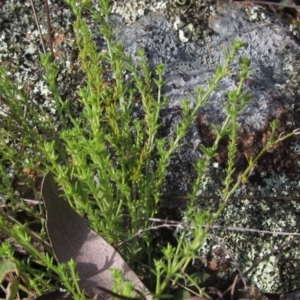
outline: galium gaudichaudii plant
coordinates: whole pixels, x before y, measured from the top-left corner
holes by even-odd
[[[42,174],[51,171],[59,184],[66,199],[79,214],[86,217],[92,229],[120,251],[124,258],[138,274],[145,273],[145,268],[136,267],[136,261],[145,260],[153,275],[146,276],[154,299],[160,299],[166,295],[169,289],[185,279],[187,286],[192,286],[201,294],[205,294],[200,282],[187,272],[187,268],[196,256],[197,251],[208,235],[207,225],[213,224],[224,209],[228,201],[242,182],[246,181],[251,171],[265,152],[287,138],[299,134],[299,129],[277,137],[278,121],[271,122],[269,138],[260,153],[255,157],[248,157],[248,166],[239,176],[237,182],[233,179],[237,149],[239,124],[236,119],[251,99],[243,87],[250,70],[250,59],[240,58],[239,82],[236,89],[227,92],[226,117],[221,126],[212,126],[217,137],[211,147],[201,146],[202,156],[195,165],[197,174],[189,199],[188,207],[184,214],[184,222],[177,238],[176,247],[169,244],[161,249],[161,258],[154,257],[150,219],[157,215],[163,185],[168,171],[168,164],[173,155],[182,145],[182,140],[197,117],[200,108],[205,105],[222,79],[229,75],[230,66],[243,44],[239,41],[234,41],[230,50],[224,52],[225,59],[222,65],[216,66],[216,72],[206,88],[198,88],[195,106],[191,110],[189,100],[182,101],[182,117],[175,130],[174,138],[165,139],[158,138],[160,126],[160,112],[168,104],[162,95],[164,65],[156,66],[155,75],[151,73],[143,51],[139,51],[140,65],[133,64],[121,45],[115,42],[109,22],[111,7],[108,0],[99,0],[99,11],[95,10],[89,1],[78,3],[74,0],[67,0],[75,15],[74,27],[82,70],[85,74],[84,86],[78,89],[78,99],[63,99],[59,93],[57,78],[59,71],[50,55],[41,55],[41,62],[45,71],[45,79],[52,94],[56,117],[32,104],[30,97],[26,95],[11,81],[4,68],[0,67],[0,93],[5,101],[5,111],[0,116],[3,126],[0,131],[1,187],[11,201],[6,206],[11,215],[1,212],[1,232],[23,247],[30,256],[30,261],[37,262],[46,268],[46,272],[37,269],[17,258],[11,245],[5,242],[1,245],[0,254],[13,262],[26,279],[22,287],[26,292],[45,293],[54,281],[61,282],[64,288],[72,294],[75,299],[84,299],[85,296],[78,286],[79,279],[75,271],[75,262],[56,264],[50,247],[42,241],[48,236],[43,228],[38,234],[28,229],[26,221],[22,226],[17,220],[17,212],[23,210],[33,218],[42,211],[33,210],[18,200],[7,172],[7,166],[14,166],[15,172],[19,172],[25,168],[35,169]],[[196,204],[199,188],[210,165],[217,153],[220,141],[225,135],[229,137],[227,166],[223,189],[220,193],[222,202],[218,210],[212,214],[198,210]],[[106,51],[98,51],[82,12],[89,13],[100,25],[99,33],[106,41]],[[133,118],[137,95],[140,99],[142,118]],[[114,77],[114,84],[108,85],[104,79],[108,64]],[[72,101],[78,101],[83,109],[75,119],[72,109]],[[47,252],[42,253],[34,246],[41,243]],[[132,75],[130,81],[123,76],[127,72]],[[23,116],[25,106],[27,110],[26,119]],[[24,147],[25,151],[18,151],[19,147]],[[17,146],[11,147],[13,141]]]

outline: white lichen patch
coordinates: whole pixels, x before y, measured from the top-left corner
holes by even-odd
[[[216,221],[216,225],[222,225],[222,229],[214,230],[214,235],[225,247],[224,251],[234,252],[235,261],[243,272],[247,271],[256,261],[263,258],[291,238],[279,233],[300,232],[299,214],[300,210],[300,202],[289,200],[264,199],[264,195],[282,196],[287,195],[299,196],[298,182],[289,180],[284,174],[278,175],[273,173],[261,183],[260,188],[249,183],[241,185],[235,194],[236,198],[230,200],[224,211]],[[260,262],[246,278],[250,280],[248,284],[256,286],[261,292],[276,293],[287,292],[300,287],[298,282],[290,280],[294,275],[294,270],[300,267],[299,258],[300,254],[298,242],[283,250]],[[201,200],[201,195],[216,195],[216,191],[224,189],[220,178],[224,178],[224,170],[215,168],[212,164],[199,190],[199,209],[214,213],[223,201],[216,198]],[[199,256],[204,265],[208,268],[211,263],[211,258],[218,244],[215,239],[208,238],[199,251]],[[237,270],[233,263],[231,269],[224,273],[220,265],[220,276],[225,279],[230,277]],[[227,227],[244,228],[244,232],[227,230]],[[270,232],[268,233],[251,233],[246,229],[252,229]],[[254,199],[250,196],[255,196],[259,199]],[[189,234],[188,238],[193,239]],[[247,199],[238,199],[243,197]]]
[[[246,12],[248,16],[250,21],[254,22],[255,21],[261,21],[266,19],[265,10],[264,8],[256,5],[253,5],[253,6],[245,8],[245,12]]]
[[[183,23],[178,15],[177,17],[176,15],[175,20],[173,24],[173,26],[175,30],[179,30],[183,25]]]
[[[259,286],[261,291],[268,289],[270,285],[271,284],[272,284],[274,289],[275,287],[277,290],[280,286],[278,284],[280,281],[280,276],[279,271],[277,267],[278,263],[278,260],[276,256],[271,256],[268,260],[260,263],[258,265],[254,272],[251,275],[252,282],[257,286]],[[276,283],[277,281],[277,285],[276,287]]]
[[[185,34],[183,30],[179,30],[179,38],[181,42],[185,43],[189,41],[189,39],[186,35],[185,37]]]
[[[155,12],[161,10],[165,10],[167,6],[167,0],[154,1],[148,0],[142,0],[138,1],[134,0],[129,0],[131,1],[113,1],[112,6],[112,13],[118,14],[122,16],[123,17],[126,24],[129,25],[136,21],[150,11]]]
[[[199,1],[184,1],[162,0],[158,1],[154,0],[140,0],[142,1],[133,0],[129,1],[113,1],[112,13],[121,15],[126,25],[129,26],[150,12],[156,12],[165,16],[167,20],[173,24],[173,27],[176,31],[180,40],[185,43],[194,40],[200,41],[204,35],[208,32],[207,20],[209,16],[215,16],[215,3],[213,0]]]

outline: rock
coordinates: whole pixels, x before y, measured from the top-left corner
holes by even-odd
[[[299,62],[299,42],[290,30],[288,25],[274,15],[261,8],[249,8],[244,4],[234,2],[215,6],[216,10],[208,20],[209,33],[202,40],[194,42],[182,42],[172,24],[167,21],[162,11],[158,11],[149,13],[128,27],[120,20],[114,19],[115,32],[118,39],[124,46],[127,53],[137,62],[138,58],[136,54],[137,50],[141,48],[145,49],[149,63],[152,68],[159,63],[164,63],[166,68],[164,78],[166,83],[162,94],[169,99],[167,114],[162,113],[167,118],[171,108],[176,111],[180,106],[183,99],[190,99],[191,107],[195,105],[196,87],[207,87],[208,80],[214,75],[217,64],[224,62],[223,50],[229,49],[234,39],[242,40],[246,46],[240,51],[235,63],[231,65],[230,76],[224,79],[211,96],[208,103],[200,109],[196,127],[191,129],[190,135],[191,139],[185,142],[192,145],[192,149],[187,150],[190,162],[195,157],[194,152],[200,142],[210,146],[215,137],[210,124],[220,125],[225,118],[226,91],[237,88],[238,80],[237,73],[239,69],[238,57],[247,57],[251,59],[252,70],[244,88],[251,94],[252,98],[238,119],[241,126],[239,150],[238,156],[242,159],[239,163],[240,167],[238,171],[245,167],[244,152],[249,156],[256,155],[262,147],[267,135],[270,121],[276,119],[281,121],[280,132],[289,131],[296,126],[295,111],[298,103],[294,79],[299,75],[296,67]],[[282,166],[272,166],[268,172],[275,168],[279,171],[288,171],[294,179],[296,175],[298,167],[291,162],[291,153],[282,150],[280,155],[284,161]],[[219,163],[224,163],[227,151],[225,142],[220,148],[218,159]],[[181,183],[181,190],[187,192],[186,183]],[[271,162],[273,157],[268,160],[268,166]],[[254,16],[260,20],[253,21]]]
[[[166,18],[163,11],[151,12],[128,26],[120,19],[114,17],[115,34],[133,60],[138,64],[137,50],[141,48],[145,49],[149,63],[152,68],[159,63],[164,63],[166,67],[164,77],[166,83],[162,94],[170,100],[168,107],[162,111],[160,135],[167,138],[174,134],[174,127],[181,119],[180,106],[183,99],[189,99],[193,108],[196,88],[200,86],[205,88],[215,72],[217,64],[224,62],[223,50],[229,48],[234,39],[243,40],[246,46],[239,52],[236,62],[231,65],[230,76],[222,81],[205,106],[200,109],[197,122],[193,124],[188,135],[184,140],[184,146],[176,153],[169,166],[169,172],[164,190],[165,194],[174,195],[186,195],[191,189],[191,184],[196,175],[192,167],[201,155],[197,146],[202,144],[211,145],[215,137],[210,124],[220,125],[225,117],[226,91],[236,89],[238,82],[237,73],[239,69],[238,58],[244,56],[251,59],[252,71],[246,83],[245,89],[252,95],[252,101],[248,103],[238,120],[241,126],[236,165],[236,177],[247,165],[245,154],[249,156],[256,155],[263,146],[268,134],[270,121],[276,119],[280,121],[278,133],[291,131],[298,125],[299,107],[298,82],[299,42],[290,29],[279,17],[257,6],[248,6],[242,3],[225,3],[218,5],[207,21],[207,29],[203,39],[193,39],[187,43]],[[252,228],[277,232],[284,231],[299,232],[297,217],[300,205],[292,201],[266,200],[264,196],[292,195],[292,191],[297,189],[299,174],[299,150],[299,140],[283,143],[277,148],[264,156],[250,178],[250,183],[241,185],[234,196],[246,199],[248,195],[257,195],[263,197],[257,200],[231,200],[217,221],[218,225]],[[283,236],[263,235],[250,235],[222,230],[215,233],[214,239],[208,239],[199,251],[199,256],[202,262],[199,272],[205,267],[211,277],[208,286],[228,287],[228,282],[232,283],[237,270],[246,270],[263,255],[269,253],[284,241]],[[280,258],[275,257],[260,264],[247,278],[263,292],[286,292],[300,287],[293,280],[295,270],[300,266],[289,260],[298,256],[296,249],[291,252],[282,252]],[[227,139],[221,142],[216,162],[210,169],[202,185],[199,189],[199,194],[208,197],[199,200],[199,209],[215,212],[221,203],[212,197],[223,188],[222,182],[227,156]],[[169,208],[173,205],[184,206],[176,201],[176,197],[170,196],[166,204]]]
[[[299,45],[287,27],[276,17],[265,12],[266,19],[252,23],[245,12],[245,5],[227,3],[217,8],[217,16],[209,19],[209,25],[213,33],[205,37],[201,44],[196,42],[185,43],[180,41],[171,24],[167,22],[163,16],[157,13],[151,13],[143,17],[129,27],[122,26],[123,31],[118,31],[119,40],[124,44],[127,53],[136,61],[136,50],[142,48],[146,49],[148,61],[152,66],[163,62],[166,66],[164,95],[170,99],[170,107],[174,107],[180,104],[183,99],[187,98],[194,102],[191,94],[195,94],[195,89],[200,86],[207,87],[207,83],[212,77],[215,72],[216,66],[224,61],[224,56],[222,50],[229,48],[233,40],[237,39],[246,42],[246,47],[240,51],[239,55],[251,58],[252,73],[247,84],[253,98],[239,119],[242,125],[246,124],[258,130],[267,125],[270,119],[277,117],[291,109],[294,102],[293,94],[289,90],[292,78],[298,70],[294,68],[299,63]],[[224,111],[225,95],[226,91],[237,87],[237,80],[238,63],[231,68],[231,76],[222,82],[218,90],[211,97],[211,103],[204,108],[200,113],[209,123],[219,124],[224,118]]]

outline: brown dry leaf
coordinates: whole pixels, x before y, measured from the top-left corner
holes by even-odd
[[[118,252],[101,237],[88,227],[86,220],[79,215],[70,207],[69,203],[59,196],[58,187],[54,180],[53,176],[49,171],[43,179],[42,188],[42,195],[44,202],[47,216],[46,223],[47,232],[52,245],[54,254],[59,262],[65,263],[72,259],[77,262],[77,269],[80,279],[80,286],[87,294],[90,298],[99,299],[106,299],[110,295],[104,291],[111,290],[113,286],[110,268],[117,268],[123,270],[125,280],[133,282],[137,291],[145,295],[150,293],[149,292],[134,272],[130,268],[123,259]],[[99,293],[97,286],[101,287],[105,290]],[[146,295],[144,298],[148,300],[152,299],[152,296]],[[93,297],[98,294],[96,298]]]

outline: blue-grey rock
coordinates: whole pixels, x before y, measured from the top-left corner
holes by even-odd
[[[180,107],[183,99],[189,99],[191,108],[195,106],[196,87],[208,88],[208,81],[215,75],[216,66],[223,63],[225,59],[224,50],[228,50],[234,40],[241,40],[246,44],[239,52],[235,61],[230,67],[230,75],[223,80],[209,98],[209,102],[200,109],[197,123],[193,124],[188,135],[184,141],[185,146],[178,153],[178,159],[172,160],[170,169],[173,176],[166,188],[168,192],[188,193],[194,174],[190,168],[199,156],[198,146],[208,137],[211,124],[221,125],[225,118],[226,92],[237,88],[239,80],[237,74],[239,70],[239,57],[247,57],[251,59],[251,72],[244,88],[251,94],[252,98],[238,118],[241,128],[241,152],[256,149],[251,155],[257,154],[258,148],[263,145],[263,132],[267,133],[270,120],[284,118],[284,123],[281,130],[289,130],[287,126],[295,122],[293,112],[296,103],[293,85],[293,78],[297,76],[297,67],[299,60],[299,44],[297,39],[286,24],[278,17],[262,9],[255,10],[258,20],[253,21],[253,13],[243,4],[226,2],[222,5],[217,5],[216,10],[208,20],[209,33],[201,40],[186,42],[181,40],[172,23],[168,22],[163,11],[150,12],[128,27],[121,18],[115,17],[112,20],[117,39],[124,45],[126,53],[131,56],[134,62],[138,63],[137,49],[143,48],[146,52],[148,61],[152,69],[159,63],[165,64],[163,95],[169,99],[167,109],[163,110],[161,122],[168,125],[169,131],[164,133],[165,138],[172,135],[172,128],[180,121],[178,107]],[[171,114],[176,114],[178,118],[170,118]],[[174,174],[179,174],[177,181]],[[241,166],[246,166],[244,161]]]
[[[245,89],[252,95],[252,99],[239,117],[241,141],[238,148],[237,169],[241,172],[246,166],[245,153],[257,154],[265,142],[269,128],[269,122],[274,119],[280,120],[280,132],[288,132],[298,122],[293,110],[299,105],[296,85],[299,61],[299,42],[289,26],[278,17],[256,7],[249,8],[243,4],[224,2],[208,21],[209,33],[204,38],[189,42],[179,36],[172,23],[168,22],[163,12],[152,12],[127,27],[120,19],[114,18],[115,34],[133,60],[138,64],[137,50],[141,48],[145,49],[149,63],[152,68],[157,64],[164,63],[166,67],[164,77],[166,83],[162,94],[169,99],[168,107],[162,111],[160,135],[167,138],[174,135],[174,128],[181,120],[179,108],[183,99],[189,99],[193,108],[196,88],[200,86],[206,88],[216,69],[216,65],[224,62],[223,49],[228,49],[234,39],[245,41],[245,47],[241,49],[237,58],[230,68],[230,74],[212,94],[207,104],[199,110],[198,121],[192,125],[181,149],[176,152],[170,163],[168,176],[163,192],[170,195],[186,195],[191,189],[191,185],[196,175],[192,167],[201,155],[198,148],[204,141],[212,142],[214,138],[210,127],[212,123],[220,125],[225,117],[226,91],[237,88],[238,80],[237,73],[239,69],[238,58],[242,56],[251,59],[252,71],[246,83]],[[216,222],[224,228],[205,241],[198,254],[202,263],[198,271],[211,270],[211,285],[226,287],[226,283],[232,283],[235,275],[244,271],[251,267],[253,263],[283,243],[285,239],[279,232],[299,232],[299,204],[293,201],[267,200],[263,196],[276,196],[293,195],[300,188],[297,180],[288,179],[285,173],[293,168],[299,177],[298,157],[288,145],[281,145],[281,150],[277,149],[272,153],[267,153],[265,160],[259,162],[253,173],[260,181],[241,184],[235,194],[236,198],[229,202]],[[299,287],[294,274],[299,265],[295,260],[299,253],[297,245],[290,251],[283,250],[279,256],[273,255],[248,274],[246,280],[250,279],[250,284],[259,288],[263,292],[281,293],[290,291]],[[199,206],[194,208],[215,213],[218,209],[221,201],[212,196],[218,195],[223,188],[224,168],[216,161],[210,168],[199,188]],[[230,226],[256,229],[279,233],[278,235],[263,234],[249,235],[226,230]],[[166,200],[166,207],[181,206],[184,200],[176,201],[176,197],[171,197]],[[251,199],[250,195],[262,196],[259,200]],[[226,162],[226,152],[223,159],[219,158],[220,163]],[[244,161],[238,166],[238,160]],[[257,20],[253,20],[255,14]]]
[[[208,24],[212,33],[199,42],[182,42],[173,27],[161,13],[151,13],[141,18],[135,23],[127,27],[122,23],[116,26],[117,37],[133,60],[137,60],[136,51],[141,48],[145,48],[149,62],[153,66],[162,62],[166,65],[165,76],[166,84],[164,88],[164,96],[170,100],[169,107],[179,106],[183,99],[189,99],[192,107],[194,101],[193,96],[197,87],[207,87],[207,82],[214,75],[217,64],[224,62],[224,55],[222,50],[228,49],[233,41],[237,39],[245,42],[246,46],[239,52],[239,56],[250,57],[252,70],[247,87],[252,96],[252,101],[248,103],[247,107],[238,120],[243,125],[248,125],[253,129],[258,130],[266,126],[271,119],[278,117],[283,113],[288,113],[294,103],[293,94],[290,89],[292,77],[298,72],[296,67],[299,61],[299,44],[287,26],[279,18],[265,12],[261,21],[251,21],[245,10],[245,5],[227,3],[217,7],[217,14],[209,20]],[[231,75],[222,81],[218,88],[212,95],[209,103],[199,112],[208,123],[220,124],[225,115],[226,91],[231,90],[237,87],[238,79],[236,75],[238,71],[238,62],[231,67]]]

